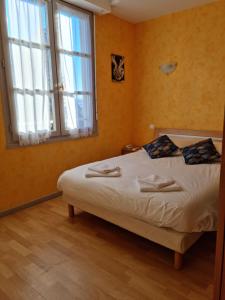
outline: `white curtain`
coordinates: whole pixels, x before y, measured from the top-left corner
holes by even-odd
[[[57,27],[58,47],[60,62],[60,72],[59,77],[62,84],[61,92],[63,100],[64,120],[64,124],[65,130],[75,137],[86,136],[93,134],[93,113],[94,97],[93,93],[92,54],[90,19],[89,15],[76,10],[72,10],[62,5],[57,5]]]
[[[14,123],[15,131],[21,145],[37,144],[45,141],[49,138],[54,127],[54,108],[53,89],[51,63],[51,56],[49,38],[47,6],[45,0],[5,0],[8,35],[9,56],[12,78],[11,86],[12,86],[13,110],[15,114]]]

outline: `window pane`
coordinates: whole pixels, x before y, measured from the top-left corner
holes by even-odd
[[[92,62],[90,58],[83,57],[77,56],[73,56],[64,54],[60,54],[60,62],[61,70],[60,68],[61,76],[61,82],[62,82],[64,86],[64,90],[71,92],[79,91],[80,92],[92,92]]]
[[[42,43],[49,44],[48,20],[47,15],[46,2],[39,0],[6,0],[6,12],[7,22],[8,36],[11,38],[19,39],[21,40],[35,42],[40,44]]]
[[[79,52],[89,54],[91,54],[91,41],[90,20],[90,16],[77,10],[72,10],[64,6],[58,5],[57,20],[57,24],[58,40],[59,48],[65,50]]]
[[[33,78],[31,62],[30,50],[28,47],[20,46],[10,43],[10,53],[11,65],[11,69],[13,76],[13,87],[24,89],[34,90],[33,89],[33,83],[32,76]]]
[[[75,128],[78,128],[77,120],[76,109],[75,101],[74,97],[65,96],[63,97],[64,103],[64,110],[65,126],[67,130]]]
[[[32,51],[32,58],[35,70],[34,75],[34,85],[35,89],[39,89],[45,91],[53,90],[53,84],[52,73],[51,68],[52,70],[51,61],[51,54],[49,49],[37,49],[33,48]]]
[[[52,77],[51,64],[51,57],[50,50],[45,48],[41,49],[24,46],[20,45],[10,42],[10,58],[12,63],[11,67],[13,76],[13,86],[21,89],[23,88],[31,90],[35,89],[39,89],[47,91],[53,89]]]
[[[17,45],[10,43],[9,45],[10,55],[10,59],[12,63],[11,65],[11,69],[13,82],[13,86],[17,88],[22,88],[23,86],[22,77],[22,73],[21,56],[20,47]]]
[[[15,94],[16,114],[19,132],[24,132],[22,133],[39,131],[48,130],[50,123],[52,127],[51,130],[55,129],[54,126],[55,122],[54,115],[53,95],[35,95],[35,96],[28,94],[22,94],[15,92]]]
[[[67,130],[76,129],[81,129],[87,128],[91,129],[93,125],[93,113],[92,106],[92,97],[87,95],[78,95],[74,96],[63,96],[64,110],[65,126]]]

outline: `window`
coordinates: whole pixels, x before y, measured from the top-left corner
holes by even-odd
[[[2,13],[1,22],[3,45],[3,68],[7,87],[9,120],[11,131],[11,141],[22,145],[37,144],[53,138],[64,137],[79,137],[92,135],[95,130],[95,95],[93,39],[93,17],[91,13],[74,7],[61,1],[33,0],[3,0],[1,9]]]

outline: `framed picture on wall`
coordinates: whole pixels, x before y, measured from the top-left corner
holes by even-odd
[[[112,75],[112,81],[117,82],[123,82],[125,79],[125,57],[120,55],[112,54],[111,57]]]

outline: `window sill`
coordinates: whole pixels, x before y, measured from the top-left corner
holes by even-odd
[[[43,145],[51,144],[53,143],[71,141],[87,139],[91,138],[98,137],[98,130],[95,130],[92,135],[88,136],[80,137],[72,137],[68,135],[69,136],[54,136],[49,139],[48,140],[44,142],[39,144],[25,145],[19,145],[19,143],[13,142],[11,141],[10,143],[8,140],[6,147],[6,149],[24,148],[31,147],[37,147]]]

